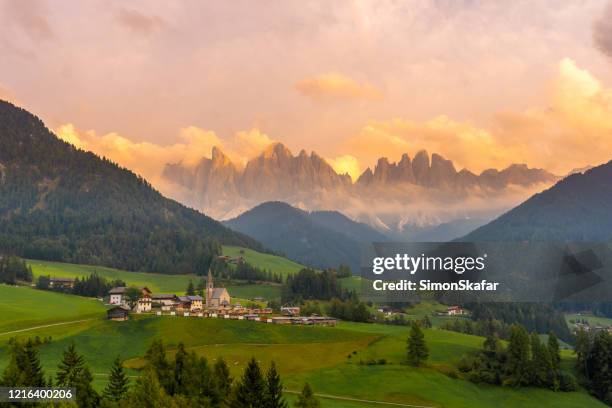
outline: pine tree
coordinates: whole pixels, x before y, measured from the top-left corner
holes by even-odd
[[[483,344],[483,348],[486,354],[494,355],[498,350],[499,346],[499,342],[497,338],[494,334],[488,334]]]
[[[548,348],[541,343],[538,335],[535,332],[531,334],[531,370],[532,380],[530,385],[534,385],[538,387],[552,387],[553,385],[554,371]]]
[[[23,349],[26,363],[22,368],[29,384],[27,385],[34,387],[44,387],[46,384],[45,377],[42,369],[38,350],[31,339],[28,339]]]
[[[297,400],[294,404],[295,407],[302,408],[320,408],[320,404],[319,400],[315,397],[313,392],[309,384],[310,383],[305,383],[304,387],[301,394],[299,395]]]
[[[173,379],[171,367],[166,358],[166,354],[165,347],[162,340],[154,340],[145,355],[145,358],[154,371],[158,380],[167,392],[173,389],[174,377]]]
[[[511,325],[510,332],[509,342],[507,350],[506,371],[506,377],[504,381],[505,384],[518,387],[528,385],[530,380],[530,369],[529,336],[525,328],[519,325]]]
[[[103,392],[104,398],[108,400],[118,402],[124,398],[129,388],[129,380],[123,368],[121,359],[118,356],[114,361],[111,370],[108,383]]]
[[[560,352],[560,348],[558,340],[556,336],[553,332],[550,332],[548,338],[548,347],[551,358],[551,361],[555,370],[558,371],[560,368],[561,357]]]
[[[141,377],[138,378],[135,385],[128,395],[126,406],[132,408],[170,408],[176,405],[166,393],[160,383],[153,367],[148,366],[144,371]]]
[[[179,343],[177,351],[175,355],[174,376],[173,389],[169,392],[171,395],[178,394],[185,394],[184,386],[186,381],[188,380],[187,374],[188,368],[188,354],[185,349],[183,342]]]
[[[72,343],[63,353],[63,358],[58,367],[57,378],[57,387],[75,388],[84,365],[84,358],[76,352],[74,343]]]
[[[75,398],[78,408],[94,408],[98,407],[100,399],[98,393],[93,389],[92,385],[93,377],[88,367],[86,366],[81,369],[75,385],[74,385],[76,397]]]
[[[232,378],[231,378],[228,366],[222,358],[219,358],[214,366],[214,376],[216,383],[217,389],[221,399],[227,398],[230,392],[232,383]]]
[[[585,378],[589,379],[589,374],[588,363],[587,359],[590,351],[591,344],[590,338],[587,332],[581,327],[576,334],[576,339],[575,343],[574,352],[577,356],[576,361],[576,368],[578,372],[582,374]]]
[[[413,323],[411,329],[409,337],[407,343],[407,359],[408,363],[414,366],[418,366],[422,363],[426,361],[429,355],[428,349],[424,339],[424,335],[422,331],[417,323]]]
[[[230,408],[251,408],[260,407],[265,395],[265,383],[259,366],[255,358],[252,358],[245,369],[240,382],[236,384],[230,403]]]
[[[274,362],[272,362],[270,367],[267,373],[266,380],[266,389],[264,403],[264,408],[286,408],[287,404],[282,395],[283,388],[280,376],[278,373]]]
[[[612,336],[605,330],[599,332],[594,336],[592,346],[587,358],[587,366],[590,370],[589,374],[591,391],[600,399],[612,406]]]
[[[24,374],[23,369],[27,361],[25,354],[24,347],[22,343],[13,338],[9,339],[10,357],[10,361],[3,373],[0,383],[1,385],[6,387],[25,386],[27,379]]]
[[[186,291],[186,295],[191,296],[195,295],[195,288],[192,280],[190,280]]]

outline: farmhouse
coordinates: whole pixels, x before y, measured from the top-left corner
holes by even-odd
[[[129,319],[129,309],[123,306],[116,306],[106,311],[108,312],[107,313],[107,317],[109,320],[120,321],[124,321]]]
[[[459,306],[449,306],[447,309],[446,314],[449,316],[462,315],[464,314],[464,310]]]
[[[49,287],[52,288],[56,289],[61,288],[66,288],[71,289],[74,287],[75,279],[71,278],[60,278],[53,277],[49,279]]]
[[[141,295],[138,300],[136,306],[136,311],[139,313],[146,312],[150,312],[152,307],[151,291],[148,288],[145,287],[141,288]]]
[[[178,296],[178,308],[184,311],[194,312],[198,312],[202,310],[203,302],[203,297],[196,295],[194,296]]]
[[[280,308],[280,310],[283,315],[288,316],[299,316],[300,314],[300,307],[284,306]]]
[[[228,291],[224,288],[215,288],[212,273],[210,269],[209,270],[207,278],[206,297],[206,307],[210,309],[216,309],[224,307],[229,307],[231,303],[231,299]]]
[[[109,292],[109,304],[116,305],[124,306],[128,306],[129,299],[126,298],[126,293],[128,288],[124,287],[114,287]],[[151,311],[151,296],[152,292],[146,287],[142,287],[140,290],[140,294],[139,298],[135,307],[137,311]]]
[[[109,292],[109,304],[118,305],[122,305],[124,302],[124,295],[126,291],[126,287],[114,287],[116,288],[112,288]]]
[[[168,311],[175,307],[178,303],[178,297],[174,294],[153,294],[152,297],[152,304],[160,307],[162,311]]]

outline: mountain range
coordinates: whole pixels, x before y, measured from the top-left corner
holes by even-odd
[[[366,223],[386,234],[401,239],[409,239],[424,228],[429,229],[440,224],[469,219],[487,221],[521,201],[536,191],[556,181],[558,177],[542,169],[533,169],[521,164],[514,164],[502,170],[489,169],[477,174],[465,169],[457,171],[453,162],[435,153],[430,156],[426,151],[419,151],[412,160],[406,153],[398,163],[392,163],[386,158],[379,159],[373,170],[368,167],[354,183],[348,174],[339,174],[316,152],[307,153],[303,149],[296,157],[283,143],[270,144],[261,154],[247,162],[243,168],[236,165],[217,147],[212,148],[212,158],[203,158],[196,166],[187,166],[181,163],[167,164],[162,172],[165,178],[181,188],[180,200],[218,219],[230,219],[266,201],[282,201],[306,211],[325,210],[339,211],[358,221]]]
[[[242,234],[233,231],[207,216],[162,196],[145,180],[107,160],[79,149],[59,139],[47,129],[42,121],[30,113],[7,102],[0,101],[0,253],[12,253],[30,258],[111,266],[129,270],[153,271],[167,273],[205,273],[213,257],[220,253],[220,244],[230,244],[262,249],[258,242]]]

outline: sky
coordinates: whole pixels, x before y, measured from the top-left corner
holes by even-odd
[[[392,1],[196,1],[0,0],[0,96],[33,112],[63,139],[108,157],[158,183],[164,163],[181,161],[192,165],[219,145],[239,166],[276,140],[284,143],[294,152],[316,150],[340,172],[348,172],[354,177],[384,155],[394,162],[405,152],[412,156],[422,148],[454,160],[457,169],[465,167],[477,172],[490,167],[501,168],[516,162],[562,174],[576,168],[612,160],[612,3],[604,0],[483,2],[472,0]]]

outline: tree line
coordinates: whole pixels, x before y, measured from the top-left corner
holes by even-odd
[[[15,256],[6,256],[0,255],[0,283],[6,283],[4,284],[14,285],[21,281],[22,282],[32,282],[33,276],[31,268],[26,264],[25,260]]]
[[[608,331],[602,330],[595,333],[586,332],[584,329],[579,329],[576,334],[575,355],[576,353],[576,368],[581,382],[590,393],[607,404],[612,406],[612,337]]]
[[[283,279],[282,274],[274,272],[254,266],[244,261],[240,262],[235,265],[230,265],[226,262],[216,258],[211,265],[211,270],[214,276],[224,279],[230,279],[245,280],[251,282],[257,282],[255,281],[266,282],[283,283]]]
[[[575,391],[578,385],[574,376],[560,367],[561,359],[559,343],[555,334],[550,332],[546,342],[542,342],[539,335],[534,332],[530,334],[523,326],[515,324],[510,327],[507,346],[504,346],[495,334],[490,334],[486,337],[481,350],[465,355],[457,367],[461,370],[471,382],[516,387],[532,387],[545,388],[557,391]]]
[[[510,332],[511,324],[508,324],[496,319],[480,320],[459,319],[445,320],[440,326],[441,329],[467,334],[485,337],[494,334],[501,339],[508,339]]]
[[[161,340],[154,340],[145,355],[146,363],[139,378],[132,385],[120,358],[115,359],[111,368],[107,384],[100,394],[92,386],[93,376],[83,356],[78,353],[74,344],[69,345],[64,351],[55,376],[46,376],[42,368],[38,348],[40,344],[31,339],[24,341],[12,338],[9,342],[9,363],[0,377],[0,387],[59,387],[75,389],[75,402],[79,408],[149,408],[153,407],[176,408],[186,407],[219,408],[287,408],[288,404],[283,396],[282,380],[273,361],[265,374],[254,357],[250,359],[240,378],[235,379],[231,377],[229,368],[222,358],[211,365],[207,359],[188,352],[182,343],[178,345],[173,362],[167,358],[165,346]],[[321,405],[307,382],[294,405],[299,408],[317,408]]]
[[[553,332],[559,338],[568,342],[572,342],[572,336],[562,313],[549,304],[537,303],[471,303],[464,306],[471,311],[471,318],[475,321],[484,321],[497,320],[508,325],[519,324],[524,327],[529,332],[546,333]]]
[[[320,272],[310,268],[303,268],[296,274],[288,276],[286,282],[283,286],[281,296],[284,303],[288,302],[299,303],[303,301],[316,299],[321,300],[329,300],[333,298],[343,299],[347,295],[342,289],[335,270],[327,269]]]
[[[51,277],[48,275],[42,275],[38,277],[36,284],[36,288],[43,290],[50,290],[65,293],[88,297],[97,297],[101,298],[106,296],[109,290],[115,287],[126,286],[126,283],[122,280],[118,279],[114,280],[109,280],[98,275],[96,271],[86,277],[76,278],[72,287],[65,285],[55,285],[51,286]]]
[[[349,298],[344,300],[336,298],[331,299],[328,304],[322,304],[318,301],[307,301],[301,304],[301,314],[304,316],[319,315],[328,315],[345,321],[366,322],[372,322],[373,316],[366,304],[358,299],[356,295],[352,294]]]

